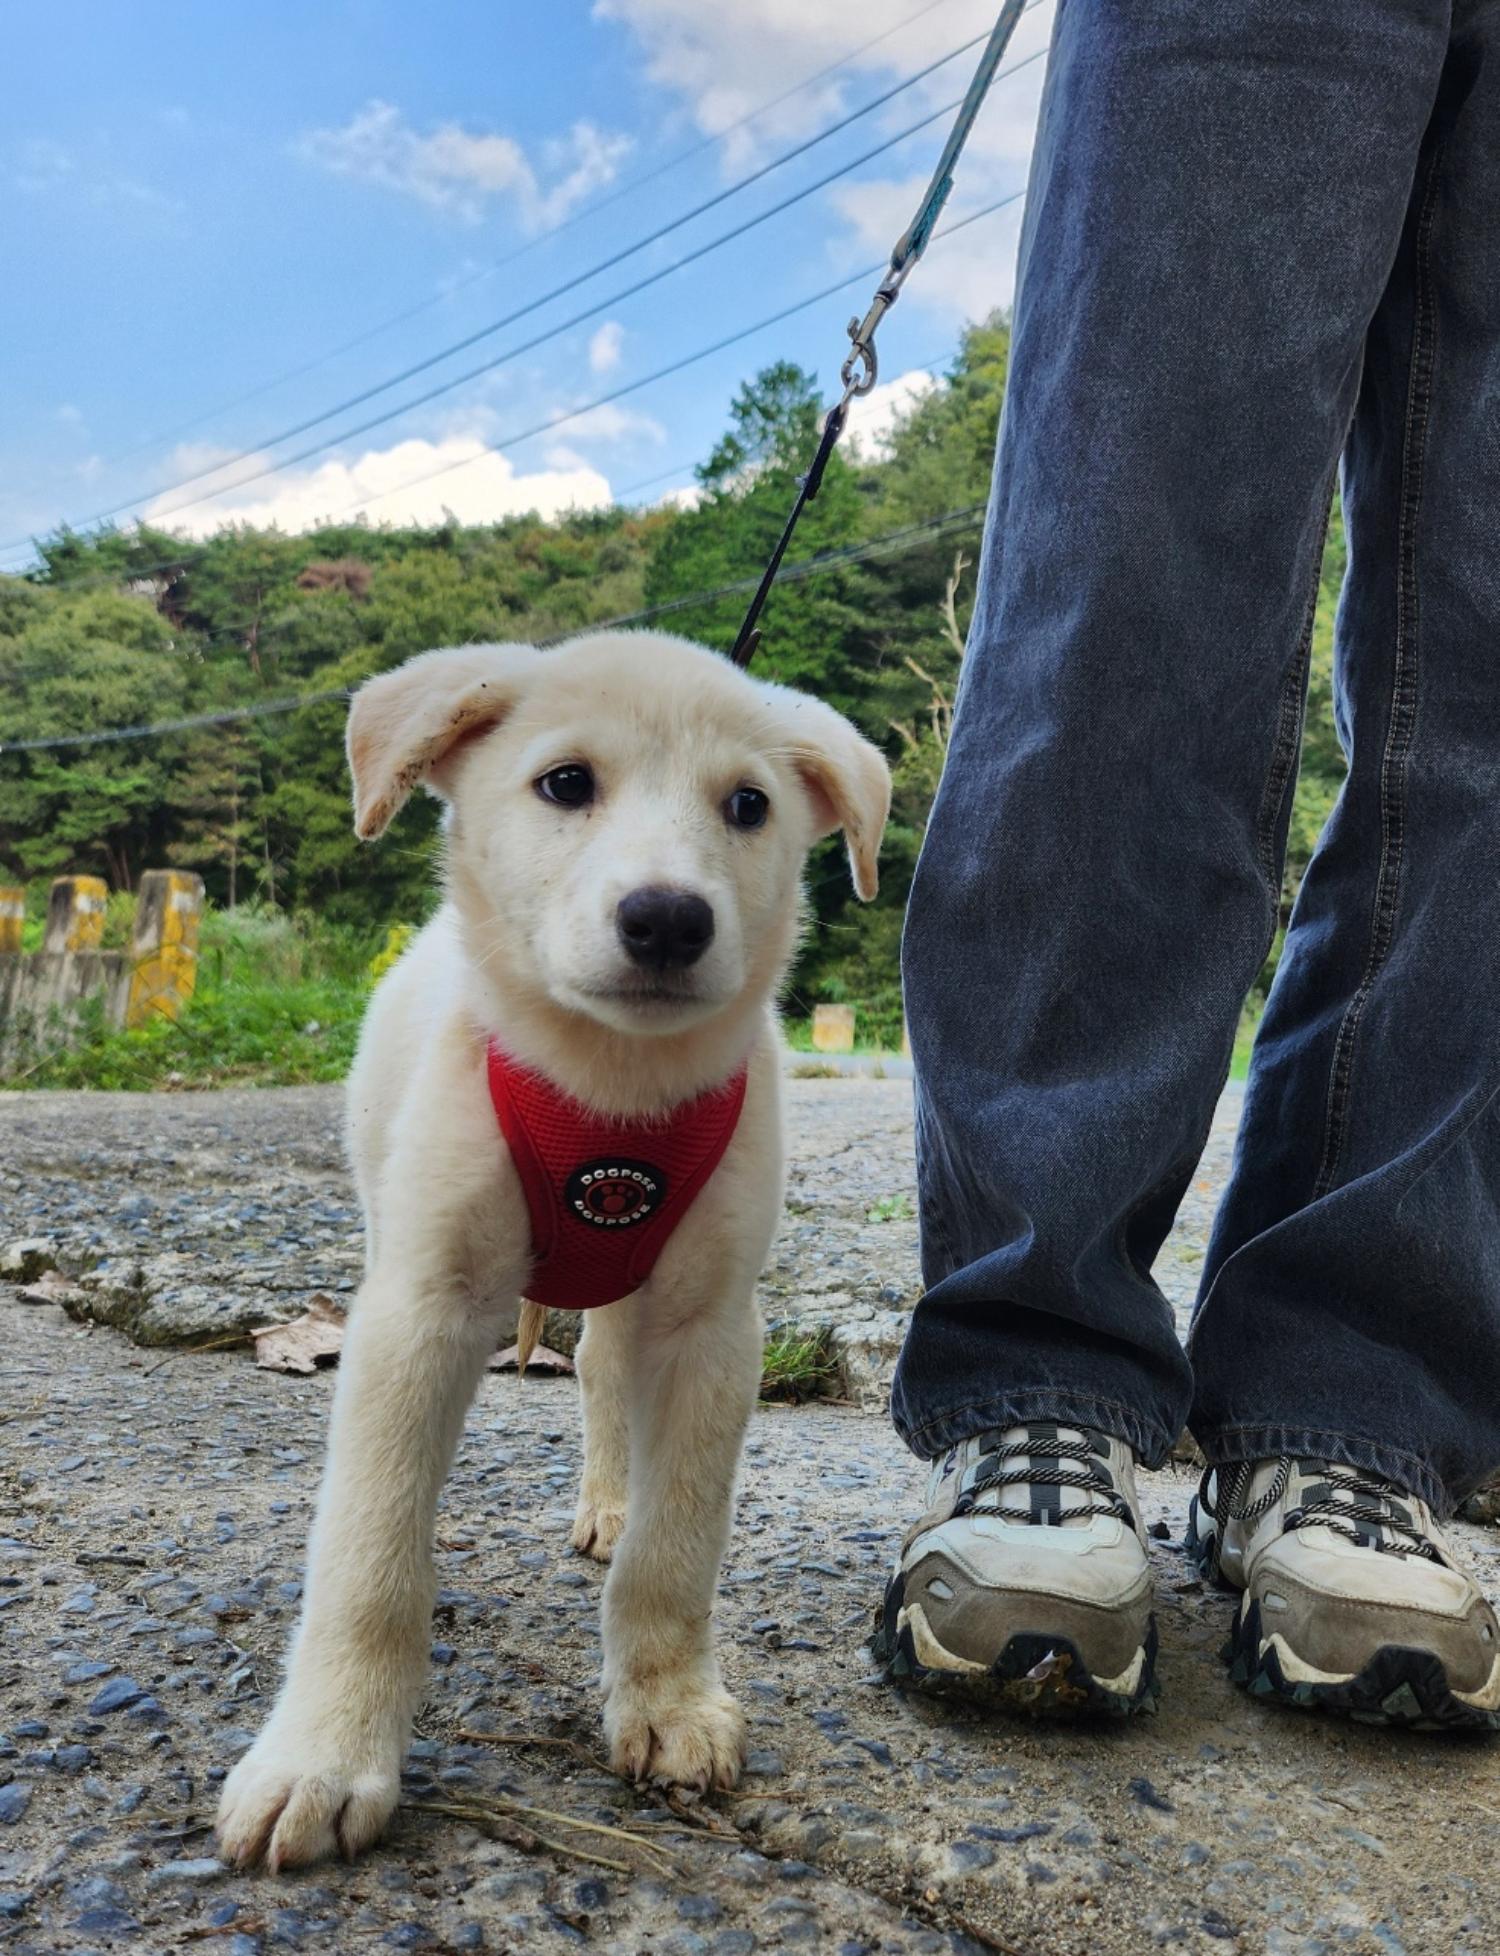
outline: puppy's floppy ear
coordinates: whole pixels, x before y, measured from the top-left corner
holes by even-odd
[[[353,780],[356,834],[363,840],[378,838],[421,781],[443,792],[442,764],[464,739],[499,723],[513,707],[544,655],[527,645],[489,645],[431,651],[367,682],[353,695],[347,725],[347,754]]]
[[[891,787],[889,768],[882,754],[835,709],[807,695],[777,688],[781,727],[786,735],[786,752],[799,774],[812,804],[819,837],[843,829],[856,893],[867,902],[877,895],[879,848],[890,807]]]

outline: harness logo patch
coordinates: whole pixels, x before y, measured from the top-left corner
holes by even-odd
[[[665,1179],[659,1170],[647,1164],[614,1158],[606,1158],[582,1164],[569,1176],[565,1190],[566,1205],[578,1219],[597,1228],[620,1229],[643,1222],[660,1207],[666,1192]]]

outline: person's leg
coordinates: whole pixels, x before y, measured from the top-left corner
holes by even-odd
[[[1023,237],[1010,375],[980,586],[949,759],[914,882],[903,948],[915,1063],[925,1299],[918,1305],[892,1393],[895,1424],[914,1452],[932,1457],[984,1430],[1049,1419],[1105,1431],[1159,1461],[1188,1415],[1190,1372],[1150,1269],[1206,1135],[1243,1000],[1270,943],[1296,758],[1311,606],[1333,473],[1355,403],[1363,343],[1395,259],[1449,35],[1449,0],[1088,0],[1061,0]]]
[[[1288,1455],[1341,1461],[1388,1479],[1443,1511],[1500,1461],[1500,996],[1495,977],[1500,881],[1500,15],[1461,5],[1397,263],[1372,330],[1344,480],[1351,553],[1336,646],[1339,719],[1352,769],[1302,888],[1255,1054],[1236,1171],[1219,1216],[1191,1343],[1198,1384],[1193,1431],[1216,1463]]]

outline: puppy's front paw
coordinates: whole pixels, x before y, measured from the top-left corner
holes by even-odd
[[[743,1714],[728,1693],[718,1687],[696,1688],[660,1683],[654,1687],[617,1685],[605,1707],[605,1727],[610,1747],[610,1764],[622,1775],[638,1781],[650,1780],[702,1792],[732,1788],[738,1781],[745,1754],[746,1726]]]
[[[399,1758],[354,1757],[312,1728],[281,1733],[269,1726],[226,1778],[218,1808],[217,1832],[220,1857],[238,1867],[247,1867],[262,1859],[272,1873],[339,1853],[349,1859],[378,1838],[396,1805],[399,1792]]]
[[[580,1492],[572,1533],[572,1546],[578,1551],[602,1562],[609,1561],[624,1529],[626,1517],[623,1506],[608,1506]]]

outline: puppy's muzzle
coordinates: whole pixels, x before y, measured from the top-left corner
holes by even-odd
[[[712,942],[715,928],[713,909],[702,896],[659,887],[645,887],[631,892],[621,900],[616,910],[619,940],[632,961],[644,969],[660,972],[685,969],[697,961]]]

